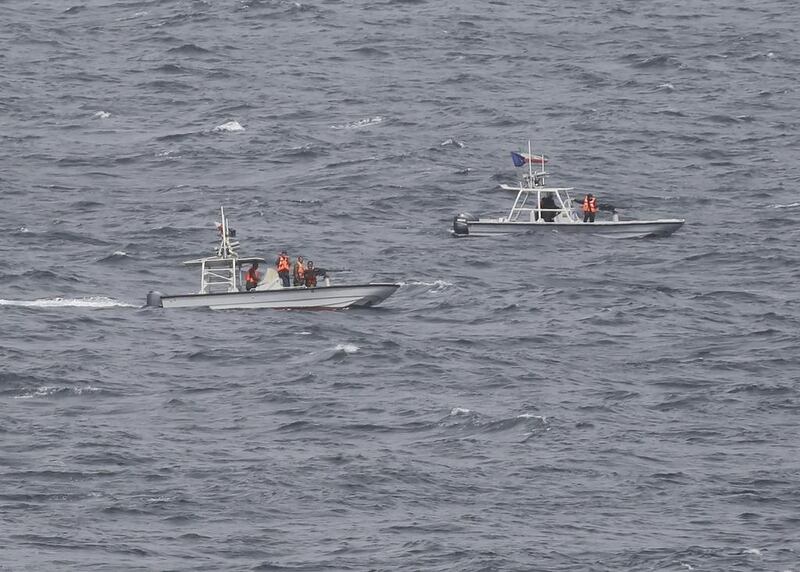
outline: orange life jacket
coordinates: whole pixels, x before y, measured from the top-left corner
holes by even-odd
[[[257,284],[259,280],[259,275],[258,271],[254,268],[250,268],[247,272],[245,276],[245,281],[248,283],[252,283]]]
[[[290,268],[290,262],[288,256],[280,255],[278,259],[276,264],[278,272],[288,272]]]
[[[304,277],[305,269],[303,264],[299,262],[298,261],[295,265],[294,270],[294,276],[300,280],[301,281],[302,281]]]
[[[598,210],[596,198],[592,197],[590,200],[588,196],[584,199],[583,206],[583,212],[596,213]]]

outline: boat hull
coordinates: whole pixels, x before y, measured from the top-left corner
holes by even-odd
[[[668,236],[680,228],[684,223],[684,219],[665,219],[649,221],[600,221],[593,223],[571,222],[511,222],[489,219],[465,221],[468,233],[460,233],[454,232],[454,236],[489,236],[509,234],[538,233],[553,231],[562,233],[600,235],[612,238],[638,238],[656,236]]]
[[[309,288],[300,287],[258,291],[222,293],[174,295],[160,295],[160,305],[165,308],[208,308],[217,310],[226,309],[338,309],[354,307],[367,307],[376,305],[385,300],[399,288],[399,284],[385,283],[376,283],[361,285],[338,285]]]

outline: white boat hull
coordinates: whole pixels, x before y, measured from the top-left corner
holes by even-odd
[[[551,231],[573,234],[586,234],[606,236],[612,238],[638,238],[656,236],[668,236],[680,228],[684,223],[684,219],[664,219],[648,221],[600,221],[592,223],[572,222],[510,222],[497,219],[483,219],[466,221],[468,233],[452,233],[456,236],[489,236],[509,234],[534,233],[541,233]]]
[[[353,307],[366,307],[378,304],[390,296],[399,288],[399,284],[385,283],[376,283],[361,285],[338,285],[309,288],[298,287],[259,291],[203,294],[168,295],[160,296],[160,305],[165,308],[198,308],[205,307],[216,310],[225,309],[337,309]]]

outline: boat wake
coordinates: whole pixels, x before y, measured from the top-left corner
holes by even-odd
[[[111,308],[120,307],[135,308],[139,306],[119,301],[111,298],[99,296],[93,296],[81,298],[64,298],[60,297],[31,300],[12,300],[0,299],[0,306],[30,307],[37,308],[72,307],[95,308]]]
[[[453,286],[453,283],[441,279],[430,282],[421,281],[405,282],[400,282],[401,287],[416,286],[424,286],[429,287],[427,291],[434,292],[438,292],[446,289],[449,287]]]

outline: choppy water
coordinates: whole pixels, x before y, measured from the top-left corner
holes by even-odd
[[[0,180],[4,196],[0,232],[0,357],[0,570],[800,570],[800,463],[797,452],[800,399],[798,196],[800,16],[792,1],[642,2],[615,0],[545,2],[262,0],[36,3],[7,0],[0,5]],[[225,204],[247,253],[273,256],[281,247],[340,269],[336,281],[392,280],[404,286],[379,309],[346,312],[249,312],[165,311],[140,308],[147,290],[193,291],[199,278],[179,264],[212,249],[218,205]],[[516,179],[508,153],[529,139],[552,158],[553,182],[592,191],[630,217],[686,217],[686,227],[668,239],[618,242],[554,236],[453,240],[446,231],[458,211],[500,214],[510,203],[496,185]]]

